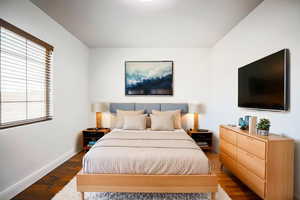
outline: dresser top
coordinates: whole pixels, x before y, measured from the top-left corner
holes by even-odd
[[[276,134],[271,133],[267,136],[264,136],[256,134],[249,134],[249,131],[247,130],[241,130],[240,128],[226,125],[221,125],[220,127],[228,129],[238,133],[244,135],[255,138],[256,139],[266,142],[279,141],[293,141],[293,139],[283,136]]]

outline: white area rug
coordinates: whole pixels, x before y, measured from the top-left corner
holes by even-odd
[[[115,193],[86,193],[85,198],[85,200],[116,200],[137,199],[144,199],[161,200],[178,199],[182,200],[189,199],[201,199],[205,200],[210,198],[206,194],[198,196],[191,196],[187,197],[183,196],[186,194],[179,194],[171,196],[166,197],[165,195],[161,196],[158,194],[154,196],[150,194],[143,196],[137,197],[138,194],[131,193],[125,194],[119,193],[121,194]],[[63,189],[52,198],[52,200],[81,200],[81,198],[80,193],[76,191],[76,177],[74,177]],[[219,185],[218,191],[216,195],[216,199],[219,200],[231,200],[231,199],[221,187]]]

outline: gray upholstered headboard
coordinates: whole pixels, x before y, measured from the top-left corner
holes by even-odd
[[[166,111],[169,110],[181,110],[181,113],[184,114],[188,113],[188,109],[189,107],[187,103],[110,103],[109,110],[112,113],[116,113],[117,108],[118,109],[123,110],[145,110],[145,114],[146,113],[150,114],[152,110]]]

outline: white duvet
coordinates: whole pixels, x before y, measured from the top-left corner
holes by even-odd
[[[190,137],[182,129],[174,131],[153,131],[149,130],[139,131],[132,131],[117,129],[114,130],[97,141],[97,142],[83,158],[83,170],[85,173],[134,174],[207,174],[209,171],[209,165],[208,160],[204,153]]]

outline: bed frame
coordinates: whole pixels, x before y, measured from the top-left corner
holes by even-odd
[[[211,193],[211,199],[215,200],[215,195],[218,189],[217,178],[215,174],[183,175],[164,175],[130,174],[90,174],[80,171],[77,175],[77,191],[81,192],[82,200],[84,200],[84,192],[119,192],[142,193]],[[183,114],[188,112],[188,104],[184,103],[111,103],[109,107],[110,112],[115,113],[117,109],[126,110],[139,110],[144,109],[146,113],[151,113],[152,110],[159,110],[163,111],[168,110],[176,110],[180,109]]]
[[[142,193],[207,193],[211,193],[211,199],[215,200],[215,195],[218,189],[217,178],[216,174],[189,175],[153,175],[131,174],[87,174],[80,171],[77,175],[77,191],[81,192],[82,200],[84,200],[84,192],[119,192]]]

